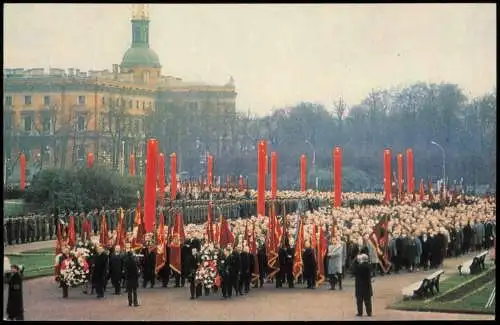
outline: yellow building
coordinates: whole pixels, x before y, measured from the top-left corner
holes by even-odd
[[[188,110],[224,112],[235,113],[236,92],[232,77],[226,85],[207,85],[199,83],[188,83],[179,78],[162,75],[159,57],[149,46],[149,16],[146,5],[134,5],[132,16],[132,41],[131,46],[124,55],[120,65],[114,64],[111,70],[81,72],[78,68],[66,70],[51,68],[48,72],[43,69],[3,69],[4,91],[4,152],[7,157],[14,157],[21,151],[27,153],[28,161],[41,159],[43,164],[62,168],[72,166],[77,162],[84,160],[87,152],[93,152],[100,163],[119,166],[121,157],[128,157],[129,152],[134,152],[140,157],[144,152],[144,146],[147,134],[145,123],[146,117],[156,110],[167,109],[173,103],[178,107]]]

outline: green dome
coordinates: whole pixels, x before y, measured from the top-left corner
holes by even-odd
[[[132,47],[127,50],[123,57],[120,67],[127,69],[137,67],[161,68],[161,64],[160,64],[158,55],[151,49],[146,47]]]

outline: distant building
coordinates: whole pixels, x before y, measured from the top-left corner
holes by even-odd
[[[67,167],[84,160],[87,152],[93,152],[100,163],[116,166],[123,152],[126,158],[132,151],[140,158],[144,153],[146,136],[145,117],[155,110],[168,109],[170,103],[187,110],[216,110],[216,112],[235,112],[236,91],[231,77],[226,85],[211,85],[199,83],[188,83],[179,78],[161,75],[162,67],[158,56],[149,45],[149,16],[146,5],[134,5],[131,22],[132,26],[132,45],[125,53],[120,65],[114,64],[111,71],[107,70],[82,72],[78,69],[71,68],[67,70],[52,68],[47,72],[43,68],[25,69],[3,69],[4,95],[4,157],[16,157],[20,151],[26,152],[29,160],[42,160],[44,164]]]

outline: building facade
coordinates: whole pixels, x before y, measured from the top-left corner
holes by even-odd
[[[158,55],[149,47],[149,16],[146,5],[134,5],[131,23],[132,27],[132,40],[130,48],[126,51],[120,64],[114,64],[111,70],[81,72],[78,68],[65,70],[52,68],[48,71],[41,69],[3,69],[4,91],[4,156],[14,158],[22,151],[27,154],[28,161],[61,168],[66,168],[84,162],[87,152],[93,152],[99,163],[117,167],[134,151],[141,165],[144,154],[146,138],[152,135],[149,129],[148,119],[162,118],[158,123],[176,123],[173,110],[207,114],[235,114],[236,91],[232,77],[225,85],[208,85],[200,83],[188,83],[179,78],[162,75],[162,68]],[[182,148],[179,141],[163,145],[164,152],[178,151],[182,159]]]

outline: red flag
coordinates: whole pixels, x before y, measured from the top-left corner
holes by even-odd
[[[388,227],[389,217],[386,215],[382,217],[382,218],[374,228],[372,233],[370,234],[369,239],[373,245],[377,253],[380,265],[384,272],[388,271],[391,265],[388,259],[388,233],[389,235]]]
[[[162,269],[166,262],[166,244],[164,230],[165,232],[164,225],[164,216],[162,212],[160,215],[160,219],[158,229],[157,227],[156,242],[157,248],[155,273],[157,274],[158,272]]]
[[[91,224],[89,219],[87,218],[86,217],[82,225],[82,233],[81,235],[82,241],[90,241],[91,239]]]
[[[421,179],[419,187],[419,201],[423,201],[425,198],[425,192],[424,183],[423,179]]]
[[[303,221],[302,218],[299,222],[297,240],[295,244],[295,252],[294,257],[293,268],[292,272],[295,279],[297,279],[302,273],[303,269],[303,265],[302,254],[304,246],[304,228]]]
[[[181,249],[185,239],[184,235],[183,222],[183,218],[181,213],[176,213],[175,216],[170,245],[170,266],[172,270],[180,274],[181,272]]]
[[[253,226],[251,240],[249,243],[249,250],[254,260],[254,270],[252,270],[252,281],[255,281],[259,279],[260,275],[259,262],[257,252],[257,247],[255,229],[255,221],[253,221]]]
[[[108,245],[108,228],[107,223],[106,216],[104,213],[101,218],[100,233],[100,243],[103,247]]]
[[[318,285],[322,284],[325,280],[326,279],[324,263],[323,263],[325,256],[327,252],[328,243],[324,232],[320,224],[319,231],[319,237],[317,253],[318,273],[318,278],[317,285]]]
[[[279,228],[279,225],[274,214],[274,210],[272,205],[268,226],[268,230],[266,238],[266,250],[268,261],[268,266],[270,270],[268,276],[270,278],[274,277],[279,271],[278,251],[279,243],[277,235],[282,231],[280,229],[278,233],[277,228]]]
[[[235,239],[234,236],[231,231],[228,223],[226,219],[222,216],[221,216],[219,240],[220,248],[224,249],[228,244],[233,244]]]
[[[63,247],[62,238],[62,234],[61,225],[58,221],[57,230],[56,248],[55,251],[56,255],[62,253],[62,245]]]
[[[75,223],[74,216],[71,215],[69,218],[68,238],[68,245],[72,248],[76,246],[76,240]]]
[[[145,233],[145,229],[144,225],[142,212],[141,209],[140,196],[138,196],[137,204],[136,205],[134,223],[133,234],[132,245],[131,245],[133,249],[137,249],[142,247],[142,243]]]
[[[220,228],[219,223],[216,223],[215,226],[215,238],[216,242],[220,244]]]
[[[317,228],[316,224],[314,224],[312,225],[311,238],[311,247],[315,250],[317,250],[317,241],[318,243],[317,236]]]
[[[119,246],[123,249],[125,246],[126,232],[125,225],[125,221],[123,209],[120,208],[120,213],[118,221],[116,227],[116,232],[117,234],[115,244]]]
[[[25,153],[21,153],[19,157],[20,165],[20,187],[21,191],[23,191],[25,190],[26,180],[26,156],[23,154]]]
[[[207,235],[207,239],[209,243],[214,241],[213,221],[213,217],[212,214],[213,210],[213,206],[211,201],[209,201],[208,206],[207,226],[206,229]]]

